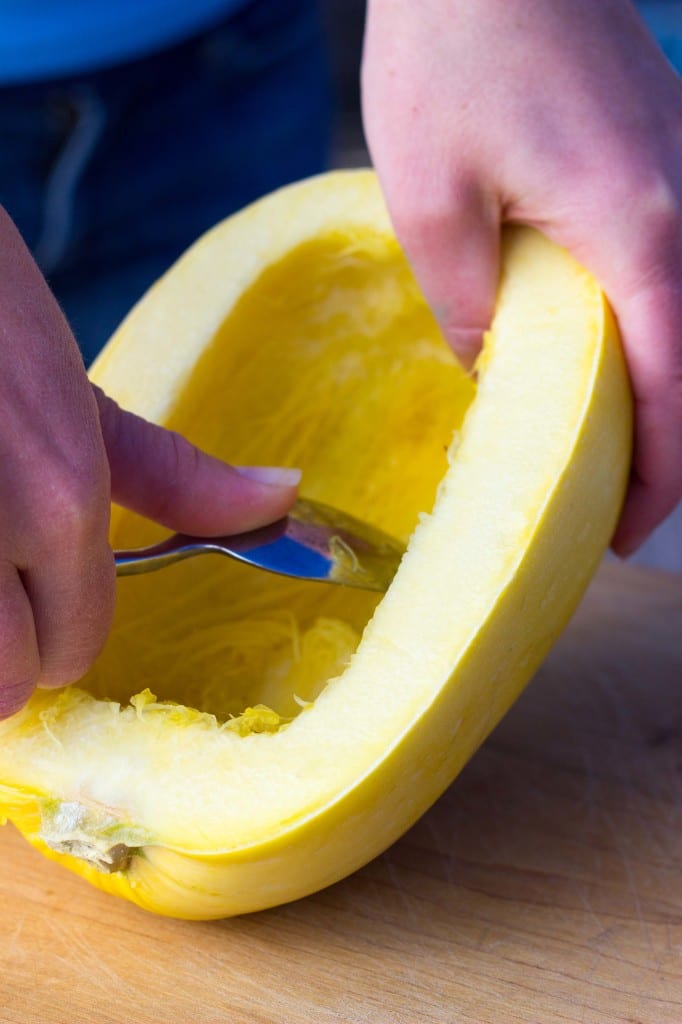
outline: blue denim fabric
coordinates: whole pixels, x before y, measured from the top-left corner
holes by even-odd
[[[637,5],[641,15],[651,32],[655,37],[669,61],[678,72],[682,72],[682,0],[638,0]]]
[[[315,4],[307,0],[256,0],[215,30],[165,52],[93,76],[0,90],[0,199],[32,247],[68,317],[87,364],[140,295],[199,234],[230,213],[276,187],[324,169],[328,155],[330,96],[324,46]]]

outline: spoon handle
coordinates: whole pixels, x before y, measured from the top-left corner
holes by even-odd
[[[288,577],[326,582],[385,592],[397,569],[405,549],[390,536],[369,525],[321,503],[300,499],[287,516],[270,525],[240,534],[207,538],[175,533],[151,547],[114,552],[117,575],[126,576],[155,571],[185,559],[208,553],[220,553],[257,568]]]

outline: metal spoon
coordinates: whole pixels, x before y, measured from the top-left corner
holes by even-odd
[[[151,572],[185,559],[207,553],[219,553],[266,571],[299,579],[320,581],[382,592],[387,589],[396,572],[405,548],[393,538],[370,525],[326,505],[309,500],[299,499],[287,516],[270,525],[240,534],[209,538],[175,534],[152,547],[114,552],[117,575],[122,576]]]

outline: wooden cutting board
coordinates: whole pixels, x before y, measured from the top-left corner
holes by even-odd
[[[285,907],[239,919],[199,924],[161,919],[98,892],[33,852],[10,827],[0,830],[0,1021],[4,1024],[259,1024],[470,1022],[474,1024],[679,1024],[682,1020],[682,579],[609,564],[604,567],[575,619],[532,685],[447,793],[404,838],[364,870],[316,896]]]

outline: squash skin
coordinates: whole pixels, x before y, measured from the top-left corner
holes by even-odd
[[[0,808],[35,846],[102,888],[158,913],[201,919],[248,912],[298,898],[342,878],[382,851],[409,827],[447,787],[522,690],[569,619],[598,564],[615,527],[626,486],[631,450],[631,399],[616,327],[605,299],[598,293],[593,304],[597,320],[593,358],[579,399],[583,410],[566,465],[558,466],[529,535],[519,540],[516,562],[501,583],[477,629],[434,685],[434,697],[399,735],[387,737],[384,752],[362,774],[329,800],[259,840],[230,850],[202,851],[151,844],[134,853],[124,870],[104,873],[82,859],[49,849],[41,837],[41,795],[0,787]],[[290,204],[294,216],[333,192],[331,219],[354,197],[367,221],[383,233],[389,230],[372,175],[362,174],[334,175],[299,187]],[[122,374],[138,314],[134,312],[93,370],[93,379],[126,403],[131,388],[144,392],[145,382]],[[163,420],[176,383],[153,386],[140,411]],[[513,275],[515,254],[527,233],[516,230],[507,233],[508,274]],[[480,365],[482,376],[495,361],[495,326]],[[208,323],[194,335],[197,354],[216,327]],[[160,291],[144,302],[163,303]]]

